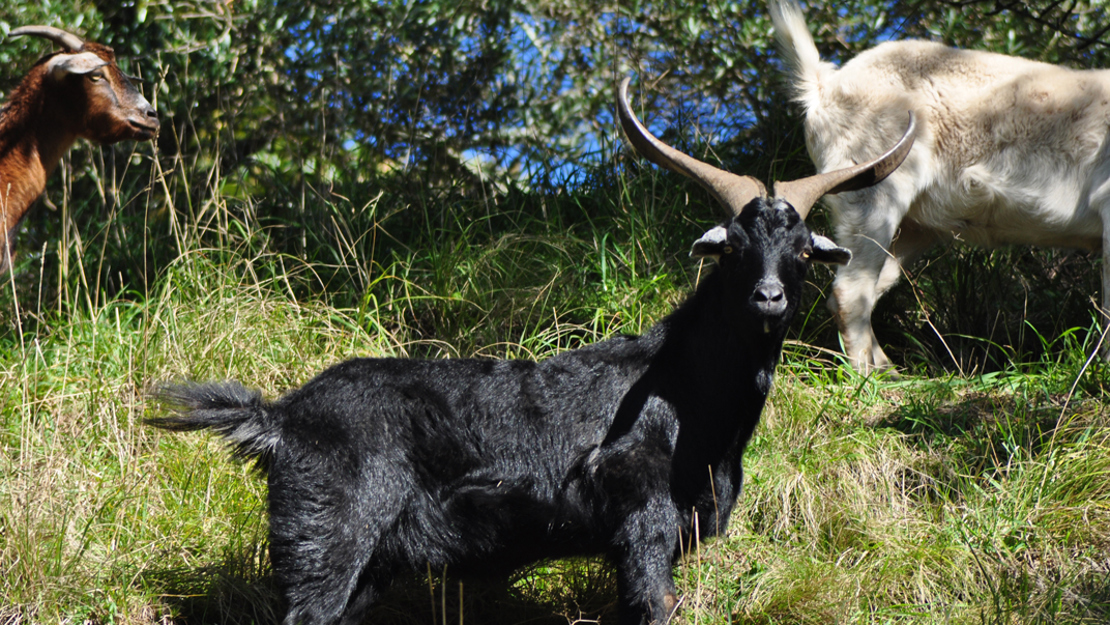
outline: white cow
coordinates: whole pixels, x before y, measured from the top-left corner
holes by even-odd
[[[1110,229],[1103,226],[1110,218],[1110,70],[1075,70],[1001,54],[952,48],[936,43],[912,40],[882,43],[839,67],[821,60],[796,0],[768,0],[777,42],[792,73],[792,82],[804,110],[807,148],[819,172],[867,160],[904,126],[907,109],[919,120],[916,142],[906,162],[881,184],[868,189],[825,198],[833,212],[838,243],[853,251],[853,262],[838,269],[829,306],[837,321],[847,354],[857,371],[883,370],[892,366],[871,329],[871,315],[877,299],[899,279],[903,265],[937,243],[955,240],[983,246],[1018,244],[1103,250],[1103,315],[1110,307]]]

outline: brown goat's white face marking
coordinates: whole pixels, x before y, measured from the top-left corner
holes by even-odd
[[[47,70],[55,81],[60,82],[67,76],[71,74],[83,75],[88,74],[110,64],[93,53],[89,52],[74,54],[59,54],[48,60]]]

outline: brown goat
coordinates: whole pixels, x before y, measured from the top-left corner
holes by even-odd
[[[9,36],[30,35],[44,37],[61,46],[65,50],[44,57],[35,64],[0,111],[0,275],[9,271],[14,232],[33,202],[45,189],[46,180],[64,154],[79,137],[110,145],[125,140],[149,140],[155,136],[160,126],[156,111],[116,64],[114,51],[109,47],[49,26],[27,26],[10,31]]]

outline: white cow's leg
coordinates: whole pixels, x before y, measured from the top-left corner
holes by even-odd
[[[925,236],[922,228],[911,228],[898,237],[907,239],[891,247],[909,203],[900,201],[893,195],[891,184],[877,189],[830,198],[837,218],[838,243],[852,250],[853,257],[850,263],[838,269],[828,306],[838,324],[846,355],[854,369],[864,373],[889,369],[893,366],[877,341],[872,328],[871,315],[878,298],[899,279],[901,272],[900,256],[914,257],[929,246],[935,237]]]

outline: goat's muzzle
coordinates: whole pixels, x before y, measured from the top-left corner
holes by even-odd
[[[786,311],[788,302],[782,283],[776,280],[762,280],[756,287],[750,299],[752,305],[764,319],[764,333],[770,330],[769,323],[772,319],[782,316]]]
[[[160,122],[156,110],[148,102],[144,105],[139,107],[138,115],[133,115],[129,117],[127,121],[130,127],[134,132],[134,140],[148,140],[152,139],[157,135],[160,128]]]

